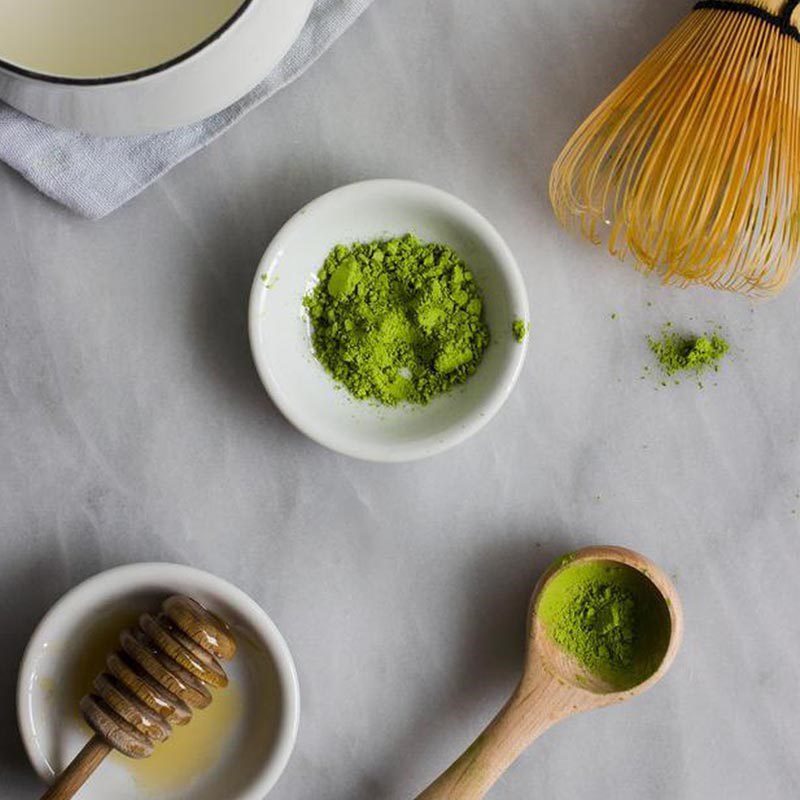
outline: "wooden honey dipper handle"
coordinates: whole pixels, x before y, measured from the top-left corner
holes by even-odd
[[[70,800],[85,783],[113,748],[102,739],[99,735],[95,735],[85,746],[59,777],[57,783],[53,786],[42,796],[41,800]]]
[[[120,637],[120,649],[107,658],[107,671],[95,679],[91,692],[82,699],[80,707],[85,720],[96,733],[43,796],[41,800],[70,800],[109,753],[116,750],[131,758],[140,759],[151,755],[155,744],[168,738],[174,725],[185,725],[191,720],[193,708],[205,708],[213,699],[207,687],[226,687],[229,679],[217,659],[228,660],[235,655],[236,643],[227,625],[197,602],[185,596],[172,596],[163,603],[161,612],[157,615],[143,614],[136,629],[123,631]]]

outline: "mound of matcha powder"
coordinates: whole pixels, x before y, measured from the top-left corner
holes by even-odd
[[[490,332],[485,321],[481,293],[469,269],[450,247],[440,244],[424,243],[411,234],[393,240],[335,246],[318,274],[318,284],[303,300],[313,326],[312,340],[316,356],[327,371],[355,397],[390,405],[405,402],[425,404],[437,395],[467,380],[476,370],[490,341]]]
[[[648,337],[648,344],[663,373],[668,376],[673,376],[679,373],[693,373],[698,376],[709,369],[717,370],[719,363],[729,350],[729,343],[718,333],[705,334],[700,336],[682,335],[673,330],[669,323],[663,327],[660,338]]]
[[[627,669],[633,664],[633,650],[636,627],[635,598],[631,591],[619,585],[597,581],[580,585],[570,603],[564,607],[559,623],[554,629],[554,637],[558,643],[572,651],[583,664],[591,668],[599,665],[613,669]]]
[[[655,588],[644,575],[628,567],[608,562],[584,562],[568,566],[553,578],[541,598],[539,612],[552,638],[584,668],[619,689],[629,688],[643,681],[656,671],[667,649],[671,626],[668,609]]]

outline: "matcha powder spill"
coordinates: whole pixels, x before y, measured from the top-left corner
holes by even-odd
[[[335,247],[320,270],[316,287],[303,299],[311,321],[314,353],[326,370],[356,398],[393,406],[401,402],[425,404],[436,396],[467,380],[477,369],[491,338],[484,316],[481,293],[469,268],[448,245],[425,243],[409,234],[401,238]]]
[[[648,337],[648,345],[664,374],[671,377],[680,373],[689,373],[699,376],[709,369],[716,371],[720,362],[730,349],[729,344],[718,332],[699,336],[679,334],[673,330],[671,324],[667,323],[663,328],[659,338]]]

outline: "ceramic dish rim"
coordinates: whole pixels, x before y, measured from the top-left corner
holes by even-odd
[[[506,359],[507,363],[500,378],[480,404],[462,420],[462,426],[452,425],[435,437],[428,437],[392,450],[380,444],[354,444],[316,427],[288,401],[273,373],[269,360],[259,342],[260,316],[259,308],[264,287],[261,277],[267,267],[282,252],[284,241],[308,223],[311,213],[369,190],[422,195],[435,202],[472,232],[490,252],[493,266],[506,284],[517,316],[528,322],[530,314],[526,288],[517,262],[508,244],[492,223],[469,203],[444,190],[418,181],[399,179],[370,179],[338,187],[316,198],[294,213],[275,235],[258,264],[249,297],[248,328],[252,357],[261,381],[269,396],[287,420],[310,439],[331,450],[361,460],[382,463],[406,463],[438,455],[466,441],[488,424],[504,405],[517,383],[527,355],[529,335],[521,342],[514,342],[513,356]]]

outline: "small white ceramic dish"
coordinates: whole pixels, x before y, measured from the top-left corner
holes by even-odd
[[[101,136],[134,135],[166,130],[197,121],[225,108],[244,96],[264,78],[286,53],[299,35],[313,7],[314,0],[242,0],[241,4],[223,25],[188,49],[160,63],[148,64],[121,74],[87,75],[84,67],[79,76],[47,73],[29,65],[17,54],[12,61],[0,51],[0,98],[29,115],[57,127],[78,130]],[[137,26],[142,35],[162,36],[164,32],[156,16],[149,29]],[[41,35],[47,42],[53,38],[53,31],[43,30]],[[95,23],[97,37],[102,37],[102,23]],[[41,24],[58,24],[46,15]],[[0,6],[11,14],[9,2]],[[102,48],[108,44],[99,40],[96,47]],[[16,0],[22,5],[32,0]],[[91,25],[91,19],[82,22]]]
[[[231,624],[240,647],[234,660],[224,664],[232,682],[227,689],[218,691],[209,709],[197,713],[187,727],[173,731],[174,742],[163,744],[168,769],[164,774],[153,770],[158,749],[151,759],[136,763],[116,754],[109,756],[80,792],[81,800],[186,800],[261,800],[271,790],[285,768],[295,743],[299,719],[299,689],[295,666],[283,637],[265,612],[241,590],[213,575],[183,565],[144,563],[115,568],[86,580],[56,603],[36,629],[24,655],[18,681],[17,704],[19,726],[28,755],[37,773],[49,784],[92,735],[77,713],[76,704],[102,666],[105,654],[115,647],[117,634],[144,610],[155,610],[168,595],[179,592],[195,597]],[[188,784],[180,774],[187,749],[202,766]],[[226,736],[218,737],[216,727],[225,727]],[[180,746],[178,736],[192,737]],[[178,748],[167,753],[172,743]]]
[[[275,237],[259,265],[250,296],[249,329],[253,355],[261,380],[278,408],[296,427],[321,444],[352,457],[381,462],[403,462],[428,457],[461,443],[482,428],[504,404],[517,380],[526,354],[527,340],[520,344],[512,336],[512,321],[530,318],[526,291],[514,257],[496,229],[476,210],[444,191],[418,183],[398,180],[374,180],[346,186],[320,197],[298,212]],[[314,285],[318,271],[334,245],[398,236],[410,232],[427,241],[446,243],[454,248],[469,266],[483,291],[486,316],[493,339],[478,370],[465,384],[421,407],[403,406],[388,409],[355,400],[326,374],[313,355],[310,325],[301,305],[304,296]]]

